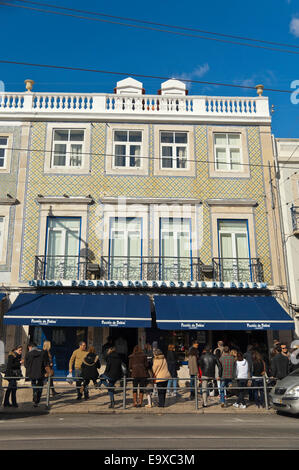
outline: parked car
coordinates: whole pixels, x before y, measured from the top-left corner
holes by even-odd
[[[299,414],[299,367],[285,378],[277,381],[276,385],[271,389],[270,394],[270,399],[274,408],[278,410],[293,414]]]

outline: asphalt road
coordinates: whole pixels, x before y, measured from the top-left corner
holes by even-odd
[[[137,450],[141,449],[170,450],[197,450],[201,449],[234,450],[246,449],[265,450],[295,450],[299,449],[299,419],[291,416],[250,414],[241,416],[212,414],[208,415],[177,414],[169,415],[103,415],[99,414],[45,415],[28,416],[20,415],[7,415],[0,413],[0,450],[108,450]]]

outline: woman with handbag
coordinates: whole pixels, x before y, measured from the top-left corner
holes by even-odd
[[[22,346],[17,346],[9,353],[8,358],[7,369],[6,367],[5,377],[7,377],[8,382],[8,386],[5,395],[3,407],[18,407],[16,399],[17,383],[17,379],[18,381],[22,377],[21,364],[23,364],[22,355]],[[12,404],[10,404],[9,399],[11,395]]]
[[[45,373],[45,378],[50,381],[50,387],[52,394],[53,397],[60,395],[55,391],[54,386],[53,376],[54,374],[53,365],[53,361],[52,356],[50,351],[51,349],[51,342],[47,340],[43,342],[43,349],[45,356],[45,364],[47,364],[45,367],[46,372]]]

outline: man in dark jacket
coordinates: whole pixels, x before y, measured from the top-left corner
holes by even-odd
[[[274,377],[278,379],[282,379],[288,375],[290,370],[290,365],[288,357],[282,354],[282,350],[280,346],[276,348],[278,352],[273,358],[272,357],[270,368],[272,377]]]
[[[115,404],[114,397],[114,386],[117,380],[121,379],[122,375],[122,369],[121,365],[122,363],[122,359],[116,351],[115,347],[111,347],[108,351],[106,358],[106,363],[107,361],[106,368],[104,374],[101,374],[100,377],[99,388],[103,384],[108,388],[108,392],[110,399],[110,403],[109,408],[114,408]]]
[[[33,397],[34,407],[37,407],[40,401],[45,374],[45,366],[49,364],[48,355],[43,351],[38,349],[35,343],[29,343],[28,347],[28,351],[25,356],[24,365],[26,369],[26,375],[31,381],[32,386],[33,390]]]
[[[207,407],[207,396],[208,380],[215,378],[215,368],[217,364],[220,377],[222,374],[222,366],[218,358],[212,354],[211,348],[208,345],[205,349],[205,354],[202,354],[199,360],[199,366],[201,370],[202,389],[203,401],[203,407]],[[213,385],[213,380],[212,383]]]

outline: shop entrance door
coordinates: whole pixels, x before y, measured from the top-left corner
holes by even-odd
[[[55,376],[65,377],[68,373],[69,367],[69,361],[73,351],[79,347],[79,342],[83,341],[87,342],[87,328],[81,327],[31,327],[30,334],[31,339],[36,343],[39,348],[42,348],[45,340],[51,341],[51,352],[54,366]]]

